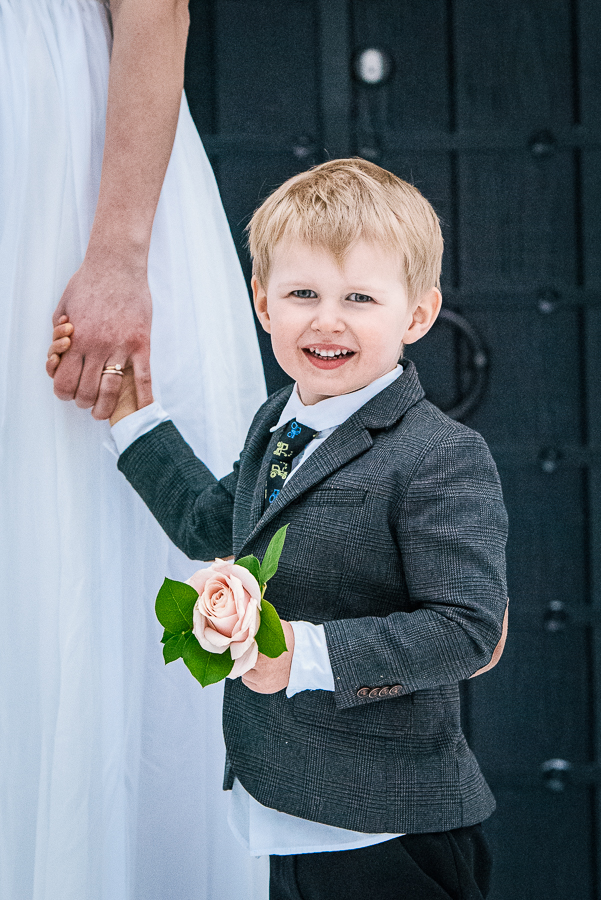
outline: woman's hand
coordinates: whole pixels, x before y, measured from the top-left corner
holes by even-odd
[[[59,325],[66,317],[70,323],[72,338],[69,348],[54,369],[54,392],[62,400],[74,399],[81,408],[92,408],[92,415],[98,419],[106,419],[114,411],[120,392],[120,377],[101,377],[102,370],[108,365],[120,364],[124,369],[128,366],[132,368],[136,391],[141,407],[152,402],[150,371],[150,332],[152,313],[152,303],[147,281],[145,264],[135,266],[116,263],[114,258],[96,257],[85,261],[69,282],[53,318],[54,324]]]
[[[101,376],[101,390],[105,385],[110,389],[110,393],[117,395],[116,405],[109,419],[111,426],[126,416],[154,401],[149,383],[149,392],[145,398],[145,402],[139,402],[137,392],[133,367],[129,366],[123,369],[123,374],[106,373]],[[53,340],[49,349],[46,365],[47,374],[53,379],[61,361],[61,357],[69,351],[72,345],[74,332],[74,326],[69,321],[67,315],[62,315],[53,331]]]

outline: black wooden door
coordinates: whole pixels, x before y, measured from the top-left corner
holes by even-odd
[[[214,166],[245,271],[250,272],[242,231],[258,202],[285,178],[331,156],[362,154],[418,185],[443,218],[446,247],[442,279],[447,315],[412,353],[431,398],[481,432],[490,444],[501,473],[510,518],[509,569],[511,632],[502,665],[464,688],[466,733],[498,798],[498,810],[486,826],[497,856],[493,900],[591,900],[597,898],[601,832],[598,792],[601,747],[601,357],[601,97],[600,4],[595,0],[274,0],[191,0],[192,23],[186,83],[191,109]],[[261,337],[270,391],[286,381]]]

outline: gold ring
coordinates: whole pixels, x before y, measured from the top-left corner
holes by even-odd
[[[112,366],[106,366],[103,370],[101,374],[115,374],[123,377],[124,374],[122,370],[122,366],[119,364]]]

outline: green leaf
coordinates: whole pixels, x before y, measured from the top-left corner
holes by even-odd
[[[260,568],[260,564],[258,559],[252,555],[249,555],[235,561],[235,565],[241,566],[248,570],[255,578],[259,583]]]
[[[261,617],[259,630],[256,635],[256,640],[259,651],[266,656],[272,658],[277,658],[287,650],[284,634],[280,619],[276,610],[270,603],[263,598],[261,602]]]
[[[211,653],[202,648],[194,635],[190,634],[185,643],[182,654],[184,662],[192,674],[200,683],[203,687],[223,680],[231,671],[234,664],[228,647],[223,654]]]
[[[163,635],[161,639],[161,643],[164,644],[171,638],[175,635],[165,629]]]
[[[260,567],[260,575],[259,580],[262,586],[274,575],[277,570],[286,535],[288,523],[277,531],[271,540],[267,549]]]
[[[196,590],[187,584],[166,578],[157,596],[155,607],[156,614],[159,621],[167,631],[173,634],[191,630],[193,623],[193,617],[192,613],[198,594]]]
[[[172,635],[165,643],[163,649],[163,653],[165,664],[172,662],[181,657],[182,655],[185,644],[191,632],[187,631],[178,635]]]

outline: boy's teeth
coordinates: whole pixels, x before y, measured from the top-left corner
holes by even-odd
[[[343,350],[321,350],[317,348],[312,347],[309,351],[323,358],[333,358],[341,355],[345,356],[351,351]]]

